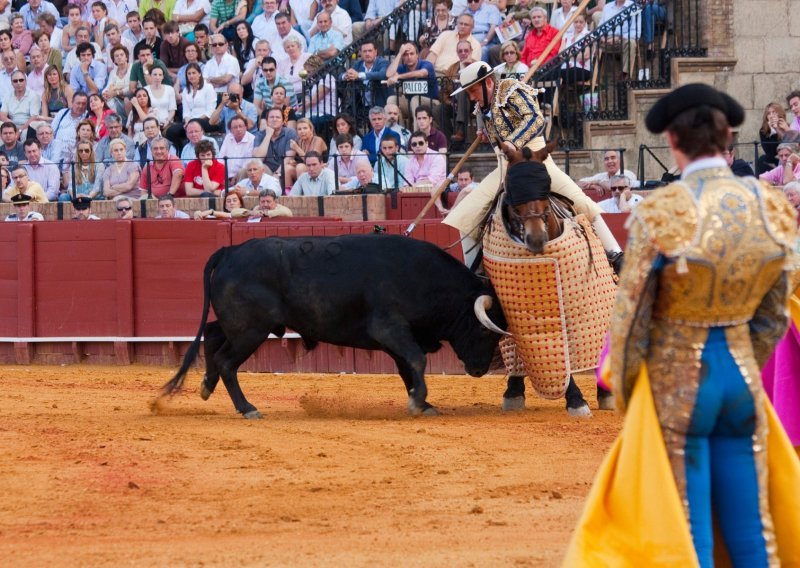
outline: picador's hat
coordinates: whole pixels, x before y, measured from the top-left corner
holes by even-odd
[[[32,197],[26,194],[18,194],[11,197],[10,200],[14,205],[20,205],[29,204],[33,201]]]
[[[459,72],[459,79],[460,87],[452,92],[451,96],[457,95],[473,85],[477,84],[489,77],[494,77],[493,70],[490,65],[482,61],[478,61],[470,64]]]
[[[79,195],[72,199],[72,203],[73,207],[77,210],[84,210],[89,208],[91,204],[92,200],[89,196],[85,195]]]
[[[699,83],[693,83],[677,88],[657,101],[646,116],[645,124],[652,133],[658,134],[666,130],[675,118],[683,112],[690,109],[704,106],[720,110],[725,115],[730,126],[738,126],[743,122],[745,117],[744,110],[740,104],[730,96],[707,85]]]

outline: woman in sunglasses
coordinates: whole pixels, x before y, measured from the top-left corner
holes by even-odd
[[[106,198],[114,198],[121,196],[131,199],[140,199],[142,193],[138,186],[140,171],[136,162],[128,162],[126,156],[127,144],[120,137],[110,142],[110,149],[114,162],[105,169],[103,176],[103,193]]]
[[[71,171],[68,172],[69,183],[68,186],[70,196],[86,195],[93,199],[103,199],[103,176],[105,168],[102,163],[97,163],[94,152],[94,144],[87,141],[79,141],[76,147],[76,159]]]
[[[520,61],[520,51],[516,41],[510,40],[503,43],[501,47],[501,53],[504,63],[494,70],[497,80],[508,78],[513,78],[520,79],[528,71],[529,67]]]

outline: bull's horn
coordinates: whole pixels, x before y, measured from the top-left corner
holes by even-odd
[[[487,310],[491,308],[493,301],[492,297],[489,295],[481,295],[476,300],[474,304],[474,311],[476,316],[480,323],[488,329],[502,335],[511,335],[510,333],[499,328],[490,318],[487,313]]]

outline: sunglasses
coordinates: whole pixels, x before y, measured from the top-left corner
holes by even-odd
[[[613,191],[623,191],[629,188],[627,187],[629,186],[611,186],[611,188],[609,188]]]
[[[479,0],[468,0],[468,4],[478,3],[481,1]]]
[[[503,55],[516,55],[516,52],[514,51],[505,51],[504,50]]]
[[[15,83],[24,83],[25,81],[25,79],[13,79],[12,82]]]
[[[117,207],[116,211],[117,210],[119,212],[126,212],[132,210],[132,207],[126,207],[122,206],[124,207]]]
[[[411,147],[417,147],[424,146],[425,144],[425,142],[419,141],[417,142],[411,142]]]
[[[271,73],[276,71],[276,68],[263,68],[262,71],[266,73]]]
[[[91,149],[87,149],[83,148],[85,149],[78,149],[78,152],[81,153],[91,153]]]
[[[212,48],[213,47],[217,47],[224,46],[227,44],[223,43],[211,43]]]

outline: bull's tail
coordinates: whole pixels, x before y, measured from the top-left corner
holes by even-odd
[[[201,338],[204,332],[207,322],[209,312],[210,300],[210,287],[212,274],[226,253],[226,248],[221,248],[212,255],[207,262],[204,271],[204,301],[201,322],[196,336],[186,353],[180,368],[174,377],[162,387],[162,396],[171,395],[181,390],[188,370],[195,360],[199,351]]]

